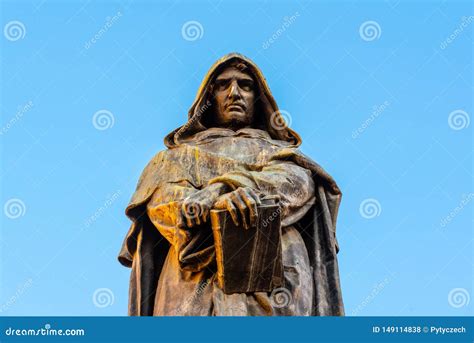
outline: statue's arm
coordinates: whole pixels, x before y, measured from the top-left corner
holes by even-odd
[[[154,192],[147,204],[147,214],[154,225],[167,240],[171,243],[173,243],[175,227],[181,223],[180,211],[183,200],[192,194],[196,193],[197,189],[190,183],[186,181],[182,181],[180,182],[170,182],[161,184]]]
[[[315,187],[313,179],[310,171],[290,161],[273,160],[259,171],[239,171],[227,173],[223,175],[210,180],[210,184],[217,182],[226,184],[230,189],[237,190],[241,188],[251,189],[259,193],[266,195],[278,196],[280,199],[281,212],[284,225],[290,225],[300,219],[314,202]]]
[[[156,189],[147,205],[147,211],[148,215],[154,224],[166,238],[165,232],[171,234],[175,227],[185,228],[191,228],[202,224],[208,221],[210,210],[215,201],[219,196],[228,192],[228,186],[222,183],[214,183],[200,190],[190,183],[186,181],[182,181],[177,183],[165,183]]]

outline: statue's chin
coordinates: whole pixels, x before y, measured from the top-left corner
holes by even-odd
[[[247,113],[242,111],[230,111],[226,113],[225,118],[220,117],[220,120],[216,120],[216,126],[224,128],[228,128],[236,130],[242,128],[251,126],[252,121],[250,119]]]

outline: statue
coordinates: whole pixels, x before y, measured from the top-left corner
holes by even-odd
[[[214,64],[204,79],[188,114],[188,122],[164,137],[167,149],[156,154],[143,171],[126,212],[132,222],[119,255],[120,264],[131,268],[128,313],[133,316],[262,316],[266,315],[337,316],[344,314],[337,261],[338,244],[334,233],[341,192],[333,179],[317,164],[297,150],[302,140],[284,121],[262,73],[252,61],[236,52],[225,56]],[[248,261],[252,270],[265,270],[266,276],[251,284],[248,273],[237,275],[231,269],[246,270]],[[256,244],[249,248],[238,238],[245,234]],[[226,232],[217,222],[228,217]],[[262,263],[266,257],[270,269]],[[266,248],[254,248],[263,244]]]

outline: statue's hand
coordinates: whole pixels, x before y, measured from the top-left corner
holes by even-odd
[[[178,218],[178,227],[183,227],[192,228],[200,225],[208,221],[210,209],[218,197],[226,192],[226,186],[220,183],[216,183],[210,185],[203,189],[191,195],[184,200],[181,207],[181,212]]]
[[[240,222],[242,223],[245,229],[253,227],[257,224],[258,216],[257,206],[261,203],[258,195],[251,187],[247,187],[243,188],[239,188],[229,193],[220,196],[214,204],[213,209],[226,209],[228,210],[235,225],[239,226]]]

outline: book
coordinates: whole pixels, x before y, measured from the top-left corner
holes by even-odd
[[[282,259],[280,206],[272,199],[264,199],[258,209],[258,221],[256,227],[245,229],[242,225],[236,226],[227,210],[211,210],[211,222],[215,244],[217,267],[217,279],[219,287],[227,294],[265,291],[269,292],[283,284],[283,268]]]

